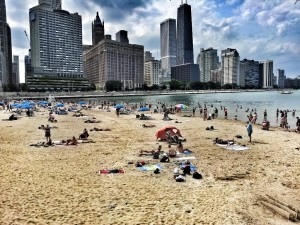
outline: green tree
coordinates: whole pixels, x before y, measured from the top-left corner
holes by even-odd
[[[120,81],[112,80],[110,80],[106,82],[105,87],[107,92],[116,91],[121,91],[123,86],[123,83]]]
[[[158,86],[160,85],[154,84],[149,88],[152,90],[159,90],[160,87]]]
[[[178,90],[182,88],[183,84],[181,81],[175,80],[171,80],[169,84],[170,84],[170,90]]]

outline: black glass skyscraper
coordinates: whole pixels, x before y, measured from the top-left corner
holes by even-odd
[[[11,83],[12,65],[12,61],[11,42],[11,31],[9,26],[7,23],[6,13],[6,9],[5,0],[0,0],[0,50],[3,54],[5,58],[6,62],[4,63],[6,64],[5,68],[5,72],[2,76],[2,82],[3,84],[7,84]]]
[[[194,63],[193,44],[192,20],[191,7],[191,6],[186,3],[179,6],[177,13],[177,65],[179,65],[189,63]]]

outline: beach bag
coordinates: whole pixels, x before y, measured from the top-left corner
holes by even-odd
[[[154,171],[155,174],[159,174],[160,172],[160,171],[157,167]]]
[[[186,165],[183,169],[183,173],[186,174],[190,175],[191,173],[191,167],[188,165]]]
[[[169,162],[169,157],[167,156],[163,156],[160,161],[161,162]]]
[[[175,177],[176,182],[184,182],[185,181],[185,177],[182,175],[177,175],[179,176]]]
[[[200,173],[196,172],[194,172],[192,177],[195,179],[202,179],[203,177]]]
[[[153,157],[153,159],[159,159],[159,154],[154,154]]]

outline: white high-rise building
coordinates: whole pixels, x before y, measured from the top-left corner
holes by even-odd
[[[82,36],[82,21],[81,16],[76,13],[72,14],[64,10],[61,10],[61,0],[39,0],[40,5],[34,7],[29,10],[30,26],[31,59],[31,65],[33,68],[33,75],[40,77],[46,76],[61,77],[71,77],[76,78],[83,77],[83,59]]]
[[[160,24],[160,39],[161,59],[161,72],[163,77],[170,78],[171,76],[171,67],[176,65],[176,20],[174,19],[167,19]]]
[[[145,62],[144,69],[144,81],[147,85],[148,86],[158,85],[160,84],[159,80],[160,66],[160,62],[153,57],[151,52],[146,51],[144,57]]]
[[[273,88],[274,77],[273,70],[273,61],[271,60],[267,60],[265,61],[261,61],[260,63],[262,66],[262,88]]]
[[[205,50],[202,48],[200,51],[199,57],[198,58],[198,62],[200,70],[200,81],[203,82],[207,82],[212,81],[212,77],[211,72],[212,70],[216,70],[218,68],[218,64],[219,58],[218,60],[217,50],[212,48],[209,48]]]
[[[240,79],[239,81],[240,71],[240,57],[238,52],[236,49],[232,49],[228,48],[226,50],[222,50],[222,55],[221,53],[222,59],[222,73],[223,75],[222,82],[223,80],[222,85],[227,84],[235,84],[240,85]]]

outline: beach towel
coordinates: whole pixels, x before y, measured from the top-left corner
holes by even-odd
[[[191,163],[190,164],[182,163],[180,166],[181,170],[182,168],[183,170],[186,165],[189,166],[190,166],[190,170],[191,172],[195,172],[197,169],[198,168]]]
[[[184,157],[176,158],[176,161],[181,161],[188,160],[192,160],[197,159],[193,156],[189,157]]]
[[[217,144],[219,146],[228,150],[232,150],[239,151],[249,150],[250,149],[249,147],[236,144],[231,145]]]
[[[145,165],[141,167],[137,167],[139,170],[144,171],[155,171],[157,169],[161,170],[163,167],[159,164],[155,164],[153,165]]]
[[[192,154],[193,152],[187,149],[186,148],[183,152],[183,154]]]
[[[102,170],[99,170],[99,174],[114,174],[121,173],[125,173],[125,170],[123,169],[106,169]]]

